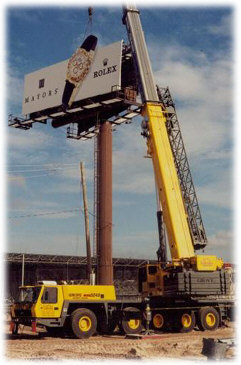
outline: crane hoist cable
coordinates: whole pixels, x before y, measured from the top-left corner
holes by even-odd
[[[87,22],[85,31],[83,39],[84,40],[88,34],[91,34],[92,30],[92,23],[93,9],[94,8],[90,7],[88,9],[88,20]]]

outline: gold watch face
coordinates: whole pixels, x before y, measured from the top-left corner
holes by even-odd
[[[85,49],[81,48],[79,48],[72,56],[70,59],[68,63],[67,74],[67,78],[70,82],[77,83],[84,80],[84,79],[88,73],[91,63],[91,59],[90,55]]]

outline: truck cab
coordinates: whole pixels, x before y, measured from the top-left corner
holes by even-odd
[[[43,326],[50,332],[53,329],[66,328],[73,325],[77,329],[76,333],[81,336],[83,332],[86,337],[89,330],[94,333],[96,325],[91,327],[88,331],[82,331],[79,324],[83,327],[86,322],[91,323],[97,323],[97,319],[107,317],[107,307],[109,302],[115,303],[116,299],[115,290],[114,286],[108,285],[78,285],[58,284],[55,282],[49,282],[45,281],[33,286],[26,286],[20,287],[19,297],[11,307],[11,314],[12,320],[11,325],[12,333],[17,334],[19,324],[31,326],[35,332],[37,323]],[[86,313],[77,320],[72,313],[85,310],[90,311],[89,317]]]
[[[32,321],[38,318],[59,318],[61,315],[63,304],[63,293],[61,285],[57,285],[51,282],[51,284],[41,284],[34,286],[26,286],[20,287],[19,295],[18,298],[11,308],[11,313],[12,319],[16,320],[20,323],[26,325],[31,325]]]

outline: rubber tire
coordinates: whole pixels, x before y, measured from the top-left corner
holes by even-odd
[[[214,330],[218,328],[219,327],[220,319],[219,314],[215,308],[211,307],[203,307],[205,308],[201,308],[198,313],[198,326],[201,331],[210,330]],[[212,326],[208,325],[207,320],[206,322],[206,317],[208,313],[212,313],[215,316],[216,320],[214,325]]]
[[[120,324],[120,328],[123,333],[128,334],[140,334],[143,329],[144,328],[142,322],[141,316],[141,312],[138,308],[134,307],[128,307],[123,310],[123,314],[122,319]],[[136,314],[133,316],[133,320],[135,318],[139,318],[140,316],[140,322],[137,328],[131,328],[128,323],[132,316],[130,312],[134,312]]]
[[[97,320],[95,315],[91,310],[84,308],[77,308],[71,315],[71,324],[72,330],[75,336],[80,339],[87,338],[91,337],[96,332],[97,324]],[[81,331],[79,324],[81,317],[87,317],[89,318],[91,322],[91,326],[89,330],[87,331]]]
[[[156,312],[155,314],[154,312],[151,323],[151,328],[155,331],[165,331],[165,330],[167,326],[167,316],[165,312]],[[163,318],[163,325],[160,327],[159,328],[154,325],[154,317],[160,314]]]
[[[106,318],[102,319],[104,320],[98,320],[98,322],[97,329],[98,333],[105,335],[109,335],[113,334],[113,333],[118,325],[118,320],[114,318],[111,318],[110,317],[108,325],[106,322]]]
[[[183,333],[187,333],[192,331],[196,325],[196,319],[195,315],[193,311],[187,312],[189,311],[185,311],[179,314],[181,315],[178,316],[179,324],[179,332]],[[183,326],[182,322],[182,318],[185,314],[189,315],[191,318],[191,323],[189,327],[187,327]]]

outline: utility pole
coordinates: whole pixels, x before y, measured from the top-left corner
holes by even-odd
[[[24,286],[24,283],[25,279],[24,281],[25,269],[25,254],[23,254],[22,257],[22,280],[21,285]]]
[[[25,278],[24,279],[25,273],[25,254],[22,254],[22,275],[21,286],[24,286]],[[22,302],[24,300],[23,293],[21,290],[21,298]]]
[[[88,209],[87,196],[86,181],[85,177],[85,173],[84,162],[80,162],[81,182],[83,194],[84,209],[85,223],[86,246],[87,260],[87,276],[88,280],[90,280],[91,268],[91,250],[90,239],[89,220]]]

